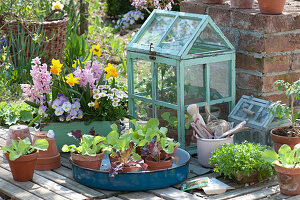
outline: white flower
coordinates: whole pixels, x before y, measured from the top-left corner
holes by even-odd
[[[66,119],[66,121],[70,121],[71,120],[70,116],[67,116]]]
[[[71,110],[72,106],[72,104],[71,103],[67,101],[68,102],[64,102],[62,106],[62,107],[65,112],[69,112]]]
[[[113,107],[117,107],[118,106],[118,102],[114,102],[112,103]]]
[[[111,100],[114,102],[118,102],[116,103],[120,102],[120,99],[117,97],[115,97]]]
[[[49,130],[47,134],[47,137],[50,138],[54,138],[55,134],[53,130]]]
[[[62,122],[65,120],[63,116],[59,117],[59,120]]]
[[[54,2],[52,4],[52,10],[61,9],[62,10],[64,6],[63,4],[62,4],[58,1]]]
[[[93,95],[93,98],[98,100],[99,99],[101,98],[100,94],[102,93],[97,93]]]
[[[56,98],[53,102],[52,107],[53,109],[57,109],[61,104],[61,100],[57,99]]]
[[[111,91],[114,93],[116,93],[120,91],[116,88],[112,88]]]
[[[107,94],[102,92],[101,94],[100,92],[100,94],[101,99],[102,97],[106,97],[107,95]]]
[[[99,89],[101,90],[104,89],[104,85],[99,85],[98,88]]]
[[[106,95],[111,99],[113,99],[114,95],[114,94],[111,93]]]
[[[91,102],[89,103],[88,104],[89,107],[94,107],[95,105],[95,103],[93,102]]]
[[[111,87],[108,85],[104,85],[104,87],[103,85],[104,89],[109,89]]]
[[[100,90],[98,89],[93,89],[93,93],[96,94],[96,93],[100,93]]]
[[[57,107],[59,108],[55,109],[55,115],[57,116],[61,116],[64,112],[64,111],[61,107]]]
[[[128,95],[125,93],[123,93],[122,96],[124,98],[128,98]]]
[[[77,114],[78,114],[77,117],[78,119],[82,119],[83,115],[83,111],[81,110],[79,110]]]
[[[44,113],[45,112],[41,109],[38,110],[39,115],[41,115],[41,117]]]
[[[72,109],[75,109],[73,110],[78,111],[80,107],[80,103],[78,102],[74,102],[76,103],[72,104]]]

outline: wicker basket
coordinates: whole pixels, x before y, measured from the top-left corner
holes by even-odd
[[[5,12],[0,15],[0,30],[3,30],[7,37],[10,37],[10,30],[16,39],[20,31],[20,27],[24,28],[25,36],[31,35],[30,36],[32,39],[32,33],[37,30],[43,30],[43,33],[48,40],[43,41],[40,45],[41,50],[46,50],[42,53],[46,53],[42,57],[42,61],[48,63],[54,58],[62,60],[65,47],[66,31],[69,20],[65,11],[56,9],[52,11],[43,21],[39,21],[19,20],[18,16],[11,12]],[[61,18],[51,19],[52,15],[57,12],[61,12],[62,16]],[[16,20],[5,20],[5,16],[13,16]],[[18,52],[13,52],[11,49],[12,56],[16,56]],[[30,54],[26,56],[30,59]]]

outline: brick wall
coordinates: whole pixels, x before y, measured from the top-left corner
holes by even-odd
[[[180,10],[183,12],[189,12],[193,13],[206,14],[210,15],[215,22],[235,47],[237,52],[236,61],[236,71],[237,101],[243,94],[252,95],[257,97],[275,101],[280,100],[286,101],[285,96],[282,92],[278,92],[272,85],[275,80],[282,79],[291,82],[300,79],[300,1],[291,0],[287,0],[284,11],[282,15],[265,15],[260,13],[257,2],[254,3],[253,9],[231,9],[228,0],[222,5],[205,4],[200,0],[186,0],[181,3]]]

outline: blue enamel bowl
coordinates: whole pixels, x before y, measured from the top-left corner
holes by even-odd
[[[109,159],[107,155],[103,158],[100,170],[95,170],[89,169],[79,166],[75,164],[70,160],[72,167],[73,176],[76,181],[82,184],[90,187],[102,189],[106,190],[127,191],[137,191],[157,189],[171,186],[179,183],[187,179],[189,171],[189,165],[191,158],[189,153],[179,147],[175,155],[179,157],[179,161],[176,165],[174,161],[172,167],[167,169],[162,170],[148,171],[134,172],[120,173],[113,178],[109,177],[108,170],[110,168],[110,164]]]

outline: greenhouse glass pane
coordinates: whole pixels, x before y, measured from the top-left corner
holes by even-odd
[[[211,100],[221,99],[222,98],[229,97],[229,66],[228,61],[222,61],[224,62],[211,63],[209,64],[210,70],[210,88]]]
[[[137,42],[137,44],[146,45],[150,45],[151,43],[156,44],[164,33],[168,30],[167,29],[174,19],[174,17],[172,16],[166,16],[156,15],[156,16],[147,29],[142,35]]]
[[[161,45],[161,47],[165,49],[169,49],[177,51],[181,50],[181,49],[188,41],[195,32],[198,25],[200,24],[201,20],[202,19],[196,20],[180,18],[179,19],[174,25],[171,30],[168,34],[166,38],[164,40]]]
[[[146,61],[138,59],[134,59],[133,65],[134,73],[134,93],[140,96],[142,96],[150,98],[152,97],[152,81],[151,66],[151,62]]]

